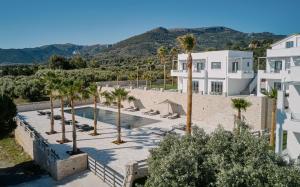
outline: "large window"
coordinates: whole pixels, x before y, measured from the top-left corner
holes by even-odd
[[[197,81],[192,81],[192,88],[193,92],[197,92],[198,94],[199,90],[199,82]]]
[[[187,63],[182,63],[182,70],[187,70]]]
[[[282,70],[282,61],[275,61],[274,71],[277,73],[281,72],[279,71]]]
[[[214,94],[222,94],[223,90],[223,82],[211,82],[211,92]]]
[[[196,68],[197,72],[198,72],[205,69],[205,63],[201,62],[197,62],[199,63],[196,63]]]
[[[281,90],[282,85],[281,82],[274,82],[274,89],[279,90]]]
[[[211,62],[211,69],[221,69],[221,62]]]
[[[294,47],[294,42],[293,41],[289,41],[287,42],[286,43],[286,48],[290,48]]]

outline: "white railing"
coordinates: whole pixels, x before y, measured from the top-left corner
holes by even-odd
[[[257,87],[257,75],[254,75],[254,77],[252,81],[250,82],[249,87],[249,93],[251,94],[253,90]]]
[[[111,168],[107,166],[102,164],[94,159],[92,157],[88,156],[88,168],[97,176],[107,184],[112,187],[122,187],[124,181],[124,177],[120,174]]]

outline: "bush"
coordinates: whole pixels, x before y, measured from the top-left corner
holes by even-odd
[[[232,133],[219,128],[209,136],[201,129],[195,128],[193,131],[193,135],[180,137],[176,135],[169,135],[160,143],[159,147],[155,148],[151,151],[151,155],[148,161],[149,165],[149,171],[150,175],[146,183],[147,187],[174,186],[227,186],[300,186],[300,171],[295,167],[286,163],[273,152],[269,149],[268,142],[263,138],[254,137],[248,130],[244,130],[240,134]]]
[[[14,119],[15,116],[17,111],[16,106],[11,98],[5,95],[0,95],[0,136],[1,138],[10,134],[16,127],[16,123]]]

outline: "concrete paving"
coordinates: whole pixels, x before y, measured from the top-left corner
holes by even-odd
[[[145,116],[141,111],[133,112],[129,112],[122,110],[123,113],[159,120],[158,122],[137,128],[131,129],[126,129],[122,128],[122,138],[126,143],[119,145],[112,143],[116,139],[117,133],[115,125],[107,124],[102,122],[98,122],[98,128],[99,136],[94,136],[88,135],[92,132],[77,132],[77,140],[78,148],[87,153],[93,158],[101,163],[110,167],[119,173],[124,176],[125,172],[125,165],[130,162],[146,159],[149,155],[149,149],[155,147],[163,137],[160,130],[171,130],[173,126],[185,122],[186,118],[182,117],[177,119],[168,119],[162,118],[158,115],[154,116]],[[24,119],[52,145],[50,145],[61,158],[67,158],[69,155],[65,152],[72,149],[72,142],[64,144],[59,144],[55,141],[61,139],[61,124],[60,120],[55,121],[55,130],[59,133],[52,135],[47,135],[45,132],[49,131],[50,125],[50,119],[46,116],[39,116],[36,111],[32,111],[28,112],[23,112],[18,114]],[[81,124],[86,124],[93,125],[93,120],[82,117],[76,116],[76,120]],[[72,125],[66,125],[66,137],[72,141]],[[200,127],[204,128],[209,133],[213,131],[216,127],[206,126],[200,122],[194,122]],[[116,109],[100,106],[98,108],[106,110],[116,111]],[[71,114],[65,112],[65,119],[71,119]],[[55,114],[60,115],[60,109],[58,108],[54,110]],[[184,134],[184,131],[179,130],[175,131],[180,134]],[[85,105],[80,107],[86,107]],[[86,105],[89,106],[93,105]]]

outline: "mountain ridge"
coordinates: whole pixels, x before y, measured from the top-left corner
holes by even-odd
[[[50,56],[55,54],[67,57],[70,57],[76,54],[79,54],[90,59],[94,59],[99,60],[99,59],[135,57],[144,57],[156,55],[156,49],[162,45],[170,48],[177,45],[176,37],[189,33],[195,35],[197,42],[195,50],[205,50],[212,49],[219,50],[228,48],[229,44],[240,46],[246,46],[253,40],[269,40],[276,41],[286,36],[284,35],[277,35],[270,32],[248,33],[243,32],[222,26],[216,26],[214,27],[184,28],[172,28],[168,29],[163,27],[158,27],[137,35],[132,36],[128,38],[112,44],[77,45],[72,43],[60,44],[53,44],[30,48],[17,49],[13,48],[9,49],[0,49],[0,64],[18,64],[41,63],[47,62]]]

